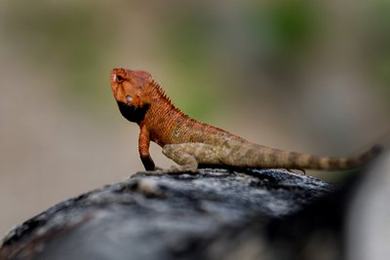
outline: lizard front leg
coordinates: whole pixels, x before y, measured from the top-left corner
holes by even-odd
[[[140,157],[146,171],[151,171],[155,170],[155,165],[151,157],[149,152],[150,140],[149,132],[147,128],[145,126],[141,126],[140,130],[138,148]]]
[[[177,163],[181,167],[171,169],[175,171],[197,172],[198,164],[213,164],[215,165],[219,163],[219,159],[217,158],[214,146],[202,143],[183,143],[181,144],[173,144],[165,145],[162,150],[163,154]]]

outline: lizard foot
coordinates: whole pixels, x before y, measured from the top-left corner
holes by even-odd
[[[167,171],[168,174],[180,175],[181,174],[197,174],[198,172],[197,168],[192,167],[192,165],[177,166],[173,165]]]
[[[151,176],[169,174],[167,175],[172,175],[191,174],[197,174],[198,172],[197,168],[195,168],[190,165],[180,166],[175,166],[173,165],[167,169],[163,169],[159,167],[155,167],[155,170],[148,171],[142,172],[142,175],[147,175]]]
[[[137,172],[137,174],[152,176],[157,175],[165,174],[169,171],[166,169],[164,169],[160,167],[155,167],[154,170],[146,170],[141,172]]]

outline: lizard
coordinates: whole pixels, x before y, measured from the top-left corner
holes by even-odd
[[[159,84],[152,78],[151,74],[145,71],[131,70],[123,68],[114,68],[111,73],[111,87],[114,98],[123,117],[129,121],[137,123],[140,129],[138,144],[139,155],[145,170],[152,171],[157,169],[149,151],[151,141],[162,147],[162,153],[180,166],[172,168],[178,171],[195,172],[202,166],[236,168],[271,168],[325,170],[347,170],[362,166],[378,154],[380,147],[376,146],[365,152],[355,156],[347,157],[338,157],[320,156],[304,153],[286,151],[257,144],[217,127],[195,120],[184,113],[174,105]]]

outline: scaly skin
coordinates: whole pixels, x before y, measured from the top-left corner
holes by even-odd
[[[243,138],[216,127],[195,120],[186,115],[173,105],[160,86],[154,81],[149,73],[142,71],[134,71],[121,68],[114,68],[111,74],[111,85],[114,97],[123,116],[130,121],[138,124],[140,128],[139,143],[138,147],[141,160],[146,170],[155,170],[155,165],[150,155],[149,150],[150,140],[163,147],[163,153],[181,166],[179,170],[190,171],[196,171],[199,165],[214,166],[264,168],[308,169],[323,170],[343,170],[358,167],[370,160],[378,151],[377,147],[358,156],[346,158],[338,157],[317,156],[308,154],[284,151],[252,143]]]

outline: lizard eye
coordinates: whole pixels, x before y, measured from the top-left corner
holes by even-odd
[[[124,81],[124,77],[123,77],[119,75],[115,75],[115,81],[118,83],[120,83]]]

